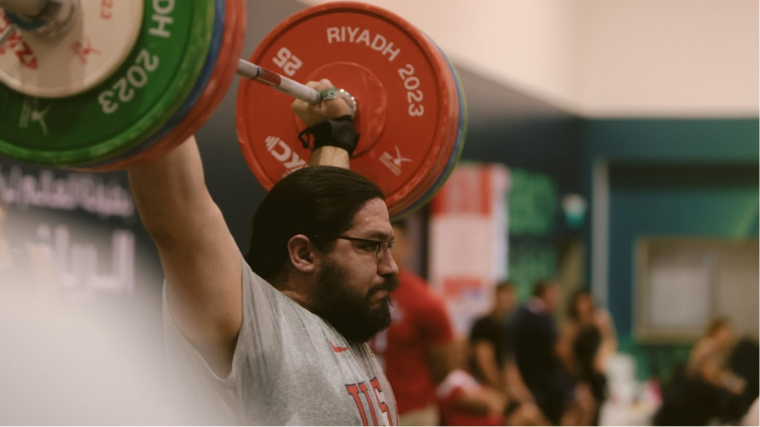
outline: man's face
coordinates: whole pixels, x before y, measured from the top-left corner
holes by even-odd
[[[501,317],[505,316],[511,312],[514,306],[515,302],[515,295],[513,289],[507,287],[499,290],[495,295],[494,310],[497,316]]]
[[[727,324],[718,329],[714,335],[719,347],[724,348],[730,347],[734,337],[733,328]]]
[[[550,312],[554,312],[558,308],[560,301],[560,289],[558,283],[553,283],[547,287],[543,299],[547,309]]]
[[[337,239],[334,250],[322,257],[317,268],[315,282],[311,289],[310,299],[313,303],[315,313],[321,316],[349,340],[364,342],[390,325],[390,295],[398,286],[398,269],[389,250],[381,250],[379,259],[376,255],[376,245],[341,239]],[[377,199],[372,199],[354,216],[354,226],[342,235],[348,237],[384,241],[392,240],[394,236],[384,201]]]

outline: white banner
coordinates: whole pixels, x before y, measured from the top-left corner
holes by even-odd
[[[505,166],[496,164],[465,164],[457,165],[446,183],[432,200],[429,239],[429,279],[432,289],[446,300],[457,333],[467,333],[474,319],[489,310],[492,303],[493,287],[507,276],[508,235],[507,198],[511,183],[509,171]]]

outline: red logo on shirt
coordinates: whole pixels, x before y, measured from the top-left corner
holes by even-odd
[[[336,353],[340,353],[348,350],[350,348],[346,347],[338,347],[333,344],[331,340],[330,339],[330,343],[334,352]]]

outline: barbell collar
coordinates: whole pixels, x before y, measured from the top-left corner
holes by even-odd
[[[35,34],[50,39],[59,37],[66,33],[73,25],[77,17],[76,11],[79,7],[79,0],[27,0],[13,0],[0,0],[0,8],[4,9],[6,18],[21,31]]]
[[[0,0],[0,7],[6,11],[29,18],[36,18],[43,14],[51,2],[51,0]]]

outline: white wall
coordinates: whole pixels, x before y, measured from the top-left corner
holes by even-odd
[[[474,71],[497,82],[522,91],[574,112],[589,116],[709,117],[758,115],[758,50],[758,0],[365,0],[401,15],[435,39],[456,64]],[[323,3],[327,0],[299,0],[308,4]]]
[[[574,46],[574,27],[576,8],[573,0],[564,1],[550,0],[360,0],[389,10],[401,16],[432,37],[454,62],[496,82],[534,95],[568,109],[574,108],[574,99],[568,89],[573,83],[572,65]],[[329,3],[331,0],[298,0],[307,4]]]
[[[759,87],[758,0],[583,0],[577,2],[579,8],[577,34],[579,60],[576,65],[577,81],[577,104],[586,115],[594,116],[757,116]]]

